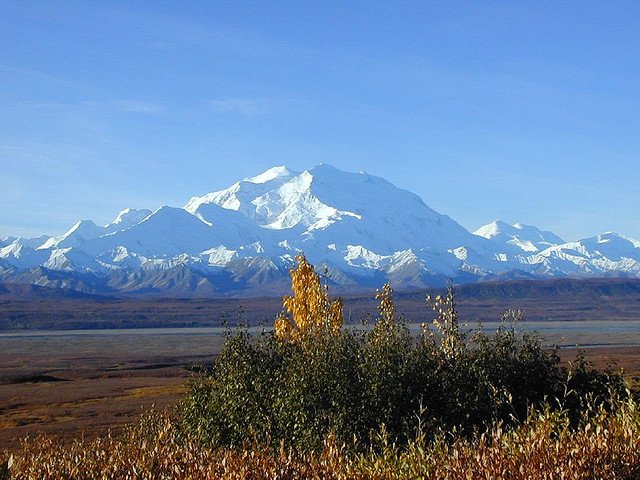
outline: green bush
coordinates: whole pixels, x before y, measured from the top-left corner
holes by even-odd
[[[571,373],[561,367],[555,351],[544,348],[537,334],[518,334],[514,324],[519,320],[518,312],[508,312],[501,327],[490,337],[479,330],[469,338],[460,332],[453,292],[430,301],[435,314],[436,333],[425,327],[418,338],[412,337],[405,326],[395,321],[390,293],[389,289],[383,291],[380,317],[372,329],[319,329],[286,339],[268,331],[253,338],[242,329],[231,335],[209,373],[194,380],[181,406],[182,429],[207,445],[241,447],[253,442],[276,447],[282,444],[303,451],[319,451],[329,434],[356,449],[369,448],[382,431],[390,442],[405,444],[418,434],[428,437],[454,431],[467,436],[484,431],[497,421],[509,424],[525,419],[531,408],[552,401],[578,419],[586,397],[592,402],[610,398],[612,388],[622,391],[621,376],[597,373],[580,361]]]
[[[476,340],[464,344],[464,350],[454,357],[446,356],[440,348],[440,339],[424,334],[416,341],[403,326],[394,326],[385,336],[376,336],[371,332],[345,330],[337,335],[325,335],[300,343],[279,342],[272,333],[264,333],[255,338],[241,330],[230,337],[210,372],[195,379],[181,405],[182,427],[208,445],[241,447],[248,442],[277,445],[283,440],[286,445],[305,450],[319,450],[329,433],[335,434],[338,440],[351,444],[355,437],[359,446],[369,446],[371,434],[379,432],[382,425],[392,441],[404,443],[414,437],[419,429],[428,435],[444,430],[471,434],[499,420],[508,422],[525,418],[531,406],[538,406],[546,400],[557,398],[578,417],[584,394],[606,395],[611,385],[620,381],[618,376],[598,373],[581,365],[570,375],[561,367],[554,352],[542,348],[539,337],[532,335],[517,335],[514,330],[502,326],[493,336],[476,335]]]

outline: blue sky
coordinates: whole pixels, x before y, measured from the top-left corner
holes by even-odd
[[[107,224],[124,207],[156,208],[164,204],[182,206],[190,196],[216,190],[278,164],[300,171],[322,162],[350,171],[366,170],[420,195],[428,205],[472,230],[494,219],[537,225],[572,240],[612,230],[640,238],[640,2],[434,2],[217,2],[159,1],[77,2],[0,1],[0,235],[60,234],[80,218]]]

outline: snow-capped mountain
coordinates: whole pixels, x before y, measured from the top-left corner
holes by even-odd
[[[505,250],[512,250],[517,253],[526,252],[537,252],[552,246],[566,243],[560,237],[549,231],[543,231],[534,226],[530,226],[517,223],[512,226],[501,220],[495,220],[495,221],[481,227],[474,232],[474,234],[491,240]]]
[[[640,242],[612,232],[608,232],[603,234],[574,242],[570,242],[550,247],[534,255],[530,260],[544,269],[545,273],[555,275],[559,274],[601,276],[618,276],[623,275],[640,277]]]
[[[203,295],[280,293],[288,288],[288,271],[297,252],[303,251],[319,269],[326,270],[337,289],[369,288],[389,281],[398,288],[417,288],[442,284],[449,278],[462,283],[485,279],[575,275],[604,276],[623,275],[640,277],[640,242],[612,232],[568,244],[553,233],[517,223],[513,225],[497,220],[471,233],[450,218],[429,208],[418,196],[371,174],[344,172],[323,163],[300,173],[278,166],[217,191],[191,198],[182,208],[165,206],[155,211],[125,209],[108,225],[100,226],[89,220],[81,220],[59,237],[9,238],[0,240],[0,280],[70,288],[96,293],[179,295]]]

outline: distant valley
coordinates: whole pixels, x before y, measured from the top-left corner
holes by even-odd
[[[127,299],[80,294],[74,291],[27,285],[0,284],[0,331],[173,327],[235,327],[239,325],[263,325],[269,327],[282,307],[279,297],[194,299]],[[462,321],[472,325],[477,322],[498,321],[506,309],[520,309],[525,311],[525,321],[573,321],[640,320],[640,279],[569,279],[521,280],[502,282],[484,282],[457,286],[455,290]],[[425,301],[426,295],[440,293],[440,288],[394,294],[398,312],[408,323],[432,322],[433,314]],[[367,319],[373,320],[377,314],[377,302],[373,297],[372,291],[365,294],[349,294],[344,297],[345,303],[344,312],[347,323],[359,323]]]

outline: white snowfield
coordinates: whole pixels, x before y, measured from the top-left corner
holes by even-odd
[[[79,221],[65,233],[57,237],[9,238],[0,240],[0,271],[14,275],[41,267],[55,271],[110,275],[115,272],[158,271],[187,267],[204,275],[229,270],[237,278],[252,270],[255,279],[269,280],[271,274],[279,269],[285,274],[297,252],[304,252],[314,264],[325,266],[334,282],[352,285],[372,279],[388,281],[397,286],[426,286],[435,279],[452,278],[457,281],[474,281],[486,276],[537,277],[574,275],[601,276],[622,275],[640,277],[640,241],[611,232],[572,242],[566,242],[551,232],[518,223],[513,225],[497,220],[471,233],[450,218],[431,209],[415,194],[396,187],[382,178],[363,173],[348,173],[325,164],[320,165],[299,173],[279,166],[238,182],[226,189],[191,198],[182,208],[165,206],[153,212],[143,209],[125,209],[109,224],[100,227],[90,220]]]

